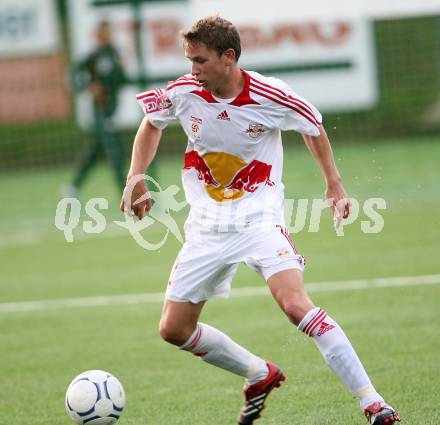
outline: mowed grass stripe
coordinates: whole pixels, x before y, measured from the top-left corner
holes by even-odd
[[[137,293],[139,294],[115,295],[101,296],[78,298],[69,298],[59,299],[1,303],[0,306],[0,313],[12,313],[49,310],[56,309],[94,307],[114,305],[120,305],[150,303],[162,302],[164,298],[164,293]],[[308,292],[326,292],[359,290],[379,288],[385,288],[440,284],[440,274],[432,275],[406,276],[384,278],[320,282],[306,284]],[[232,289],[232,297],[248,297],[269,295],[269,289],[265,286],[259,286],[255,287],[239,288]]]

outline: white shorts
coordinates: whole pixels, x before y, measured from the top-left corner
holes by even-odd
[[[171,272],[165,296],[170,301],[198,303],[214,297],[228,298],[230,292],[231,282],[240,262],[243,262],[258,273],[266,280],[275,273],[289,269],[295,269],[304,270],[304,257],[298,253],[285,228],[278,226],[271,228],[259,229],[252,232],[230,232],[226,233],[201,231],[192,225],[185,228],[186,240],[177,257]]]

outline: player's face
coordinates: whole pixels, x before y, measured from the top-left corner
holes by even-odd
[[[229,72],[231,65],[235,62],[233,54],[228,49],[226,52],[219,56],[216,51],[208,49],[204,43],[195,43],[191,44],[185,43],[185,55],[191,62],[191,72],[203,86],[206,89],[212,92],[221,92],[222,87],[228,79]]]

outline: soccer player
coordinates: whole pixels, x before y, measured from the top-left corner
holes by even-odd
[[[267,396],[286,379],[280,368],[245,349],[219,330],[199,321],[199,315],[206,301],[215,296],[228,297],[230,284],[239,263],[244,262],[265,279],[275,300],[291,322],[314,341],[329,366],[358,400],[369,423],[375,425],[400,422],[398,414],[375,389],[347,337],[336,321],[320,308],[315,306],[307,294],[303,282],[304,261],[286,231],[283,217],[282,150],[281,131],[293,130],[301,133],[312,155],[321,169],[327,186],[325,195],[337,220],[348,217],[351,205],[334,162],[332,151],[318,110],[295,93],[283,81],[241,69],[237,64],[241,51],[239,34],[232,23],[216,15],[196,21],[183,35],[185,55],[191,63],[191,72],[169,83],[166,90],[155,89],[139,94],[137,98],[146,115],[135,138],[127,185],[121,203],[121,209],[142,219],[152,206],[143,179],[130,187],[130,178],[145,172],[155,155],[163,129],[171,122],[178,121],[188,137],[182,176],[186,197],[191,207],[185,226],[185,242],[171,271],[160,326],[160,334],[164,340],[194,354],[206,362],[246,378],[244,389],[244,403],[238,419],[239,425],[252,424],[260,415]]]

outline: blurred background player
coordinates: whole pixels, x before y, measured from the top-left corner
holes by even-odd
[[[154,89],[140,94],[137,98],[147,117],[142,121],[135,139],[128,181],[133,177],[143,175],[154,157],[164,128],[171,122],[178,121],[188,136],[182,179],[191,209],[185,228],[186,241],[178,255],[169,279],[160,327],[160,334],[164,340],[199,357],[206,362],[246,378],[244,389],[245,400],[238,419],[239,425],[250,425],[259,417],[268,394],[286,379],[279,367],[251,353],[220,331],[198,320],[205,302],[215,296],[227,297],[238,263],[243,262],[256,271],[266,280],[274,298],[291,322],[313,340],[329,366],[358,400],[369,423],[373,425],[393,424],[400,421],[398,414],[375,389],[349,340],[337,322],[310,300],[303,284],[304,258],[298,253],[285,228],[283,213],[284,187],[281,180],[283,157],[281,131],[293,130],[301,133],[308,148],[324,175],[326,186],[325,196],[331,207],[337,223],[350,214],[350,202],[335,164],[331,147],[318,110],[296,94],[283,81],[239,68],[237,62],[241,53],[240,37],[234,25],[218,16],[212,16],[197,21],[183,34],[185,55],[192,63],[191,73],[169,83],[166,90]],[[143,179],[133,185],[127,184],[120,208],[127,213],[134,212],[141,220],[152,205]]]
[[[84,145],[80,154],[79,162],[72,182],[63,187],[63,196],[70,197],[76,197],[90,170],[96,163],[101,152],[105,153],[113,169],[119,188],[125,188],[124,153],[123,147],[113,121],[118,105],[118,95],[126,80],[124,70],[118,52],[112,43],[110,25],[108,21],[102,21],[98,26],[96,32],[97,47],[82,61],[74,68],[74,84],[77,89],[87,89],[93,100],[93,136],[90,142]]]

